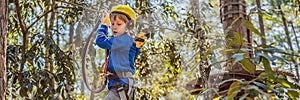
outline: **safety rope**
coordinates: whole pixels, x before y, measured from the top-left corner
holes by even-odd
[[[101,85],[97,90],[92,89],[89,85],[89,84],[86,74],[86,60],[88,53],[89,50],[88,50],[92,41],[90,40],[94,40],[96,35],[97,30],[101,22],[100,16],[99,15],[98,20],[96,24],[91,33],[87,39],[87,41],[85,45],[83,50],[82,61],[82,71],[83,79],[87,87],[91,92],[98,93],[104,90],[105,86],[105,84]],[[107,58],[106,56],[106,60],[107,62]],[[107,66],[107,64],[104,65]]]
[[[94,93],[98,93],[104,90],[106,82],[106,81],[105,79],[105,83],[100,85],[100,87],[96,90],[91,88],[88,81],[86,73],[86,60],[88,53],[89,50],[88,50],[90,46],[92,41],[90,40],[94,40],[96,36],[96,33],[98,28],[101,23],[101,18],[103,17],[98,16],[98,20],[91,33],[87,39],[86,41],[87,41],[85,45],[83,50],[82,61],[82,73],[84,82],[89,90]],[[89,11],[100,13],[105,13],[105,11],[103,10],[101,11],[85,7],[81,5],[76,4],[71,2],[67,2],[63,0],[60,0],[60,2],[68,4],[75,6],[77,6]],[[108,55],[106,52],[106,57],[104,67],[104,73],[107,73],[108,59]]]

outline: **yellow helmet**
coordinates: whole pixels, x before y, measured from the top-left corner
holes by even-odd
[[[137,25],[136,24],[136,17],[135,12],[130,6],[126,5],[118,5],[116,6],[111,9],[111,13],[115,13],[113,12],[118,13],[120,13],[125,14],[128,18],[129,16],[130,20],[132,20],[134,25],[133,26]]]

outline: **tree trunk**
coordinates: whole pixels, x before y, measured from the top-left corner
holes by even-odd
[[[16,10],[16,15],[18,18],[19,23],[21,28],[21,31],[23,35],[23,39],[22,54],[22,60],[20,70],[19,80],[20,82],[22,81],[21,77],[22,79],[23,70],[25,66],[26,61],[26,57],[25,54],[26,56],[26,51],[28,40],[28,31],[26,31],[26,26],[21,15],[21,12],[22,10],[20,6],[20,2],[19,0],[15,0]]]
[[[74,50],[74,55],[78,55],[82,55],[82,52],[77,52],[79,51],[83,51],[83,45],[84,47],[83,40],[82,32],[85,27],[84,28],[84,23],[87,23],[88,16],[85,11],[83,14],[83,17],[80,19],[83,19],[79,21],[77,26],[75,30],[76,36],[75,34],[74,41],[73,41],[75,52]],[[81,79],[83,79],[83,75],[81,75],[80,78],[80,94],[83,95],[84,95],[85,86],[84,86],[85,84],[83,80]],[[79,71],[77,72],[82,74],[82,70],[77,70]],[[77,62],[76,56],[73,56],[73,59],[76,59]],[[82,59],[81,56],[80,57],[80,59]],[[81,67],[83,66],[79,66],[77,67]],[[75,63],[77,63],[76,61]],[[79,65],[78,63],[77,65]]]
[[[260,31],[263,36],[266,37],[265,35],[264,24],[263,19],[261,15],[258,15],[260,28]],[[261,8],[261,4],[260,0],[256,0],[257,6],[260,10]],[[266,45],[266,39],[265,38],[261,38],[262,44],[265,45]]]
[[[248,19],[246,13],[246,4],[245,0],[220,0],[221,8],[221,19],[223,26],[224,31],[225,29],[226,39],[228,43],[229,41],[227,40],[235,40],[234,36],[234,32],[235,32],[239,33],[243,40],[243,44],[242,45],[240,44],[228,45],[227,48],[231,49],[250,48],[251,50],[251,43],[252,37],[250,32],[249,32],[244,24],[244,20],[246,20]],[[231,67],[231,63],[228,63],[227,70],[232,73],[239,72],[243,72],[245,71],[240,64],[237,64]],[[247,55],[251,58],[253,56],[251,52]],[[228,59],[231,59],[232,54],[228,54]]]
[[[22,9],[20,5],[20,1],[19,0],[15,0],[14,2],[16,6],[16,15],[18,19],[20,27],[21,27],[21,31],[23,36],[23,40],[22,43],[23,41],[22,52],[22,59],[19,73],[18,78],[19,83],[23,83],[23,78],[22,80],[23,75],[23,71],[26,64],[26,55],[28,40],[28,35],[29,35],[27,30],[26,29],[26,24],[25,24],[21,15],[21,13]],[[13,93],[12,98],[16,98],[16,95],[14,94]],[[15,90],[12,91],[15,92]]]
[[[77,31],[74,33],[77,33],[75,37],[74,36],[75,40],[74,43],[75,47],[73,48],[77,47],[76,50],[83,51],[83,43],[82,34],[81,34],[84,28],[83,22],[84,24],[85,22],[83,20],[79,22],[77,26],[75,31]],[[84,82],[82,79],[83,75],[81,75],[80,80],[81,78],[80,83],[80,87],[81,85],[80,90],[81,95],[84,95],[84,89],[85,91]],[[75,52],[74,50],[74,55],[78,55],[82,55],[82,52]],[[83,13],[83,18],[81,19],[86,19],[85,17],[85,13]],[[82,74],[81,72],[83,71],[79,70],[77,70],[79,71],[77,72]],[[76,59],[76,58],[75,56],[72,58]],[[81,67],[83,66],[79,66],[77,67]]]
[[[51,13],[50,18],[49,26],[48,27],[46,23],[45,26],[46,28],[47,26],[46,31],[46,41],[50,41],[50,40],[52,37],[52,30],[54,25],[55,17],[55,11],[56,13],[55,4],[56,6],[55,1],[56,0],[52,0],[52,3],[50,7],[49,5],[46,9],[48,10],[53,9]],[[45,52],[46,56],[45,65],[45,70],[49,71],[49,72],[53,73],[54,70],[53,65],[53,61],[51,55],[52,55],[50,51],[50,44],[46,44],[46,54]],[[50,86],[51,87],[53,87],[54,89],[55,84],[54,79],[55,78],[51,79]],[[47,17],[45,17],[45,23],[49,22],[48,21]],[[50,94],[52,97],[54,93],[51,90]],[[50,4],[50,1],[49,2]]]
[[[206,34],[201,28],[202,27],[201,22],[200,10],[201,10],[199,6],[200,6],[200,1],[198,0],[190,0],[192,10],[191,10],[193,15],[195,16],[195,24],[194,29],[195,33],[194,35],[198,40],[198,46],[197,51],[199,50],[198,54],[200,55],[200,61],[198,67],[200,70],[200,72],[202,84],[201,84],[203,88],[208,89],[208,88],[212,88],[208,80],[210,72],[211,69],[208,66],[207,60],[205,60],[204,56],[207,50],[206,51],[207,47]],[[212,98],[215,94],[215,93],[211,91],[207,91],[209,92],[204,93],[204,99],[212,99]]]
[[[0,25],[1,23],[0,28],[0,98],[1,100],[5,100],[7,85],[7,80],[6,71],[7,73],[6,64],[6,56],[7,40],[7,26],[8,10],[8,0],[3,0],[0,4]]]
[[[206,60],[202,60],[204,59],[204,55],[206,51],[206,35],[204,31],[202,30],[200,24],[201,26],[200,19],[201,21],[200,14],[199,0],[190,0],[190,1],[192,5],[192,13],[195,17],[196,24],[195,25],[194,30],[196,33],[194,35],[198,40],[199,45],[198,46],[199,53],[197,54],[200,54],[200,59],[201,59],[199,63],[200,75],[202,75],[203,82],[205,83],[205,80],[207,80],[208,76],[206,73],[207,73],[205,69],[208,65]]]
[[[50,23],[49,26],[47,26],[47,23],[46,26],[47,27],[49,28],[46,28],[46,39],[49,40],[52,36],[52,29],[54,25],[55,15],[56,10],[55,9],[55,0],[52,0],[51,8],[50,6],[47,10],[53,9],[51,13],[50,19]],[[46,58],[45,63],[46,61],[45,68],[45,69],[51,72],[53,72],[54,68],[53,70],[53,66],[51,66],[52,61],[50,51],[49,53],[50,49],[50,47],[51,46],[47,45],[46,50]],[[48,21],[47,17],[45,20]]]
[[[72,21],[69,25],[70,25],[69,33],[70,31],[69,36],[70,36],[69,41],[69,50],[72,54],[72,58],[75,58],[75,55],[73,54],[74,50],[74,41],[73,43],[74,39],[74,25]],[[72,95],[71,94],[71,90],[68,89],[67,92],[68,95]],[[66,98],[70,99],[70,97],[69,96]],[[67,86],[68,87],[70,87],[68,83]]]
[[[69,51],[72,52],[73,52],[74,48],[74,24],[72,23],[70,23],[70,33],[69,46]]]

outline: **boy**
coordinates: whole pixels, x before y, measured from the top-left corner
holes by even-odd
[[[129,36],[128,30],[133,29],[136,21],[136,18],[134,10],[130,7],[126,5],[120,5],[113,7],[110,14],[110,17],[106,16],[102,22],[102,24],[97,34],[96,43],[100,48],[106,49],[109,55],[108,62],[108,67],[107,69],[110,74],[107,77],[109,81],[108,85],[108,89],[109,89],[108,93],[105,97],[104,100],[114,100],[121,99],[123,100],[132,98],[133,90],[133,75],[135,72],[134,61],[134,57],[138,55],[140,52],[140,48],[141,46],[136,45],[136,44],[131,36]],[[110,38],[107,38],[106,34],[108,34],[107,30],[110,25],[110,19],[111,21],[111,27],[114,37]]]

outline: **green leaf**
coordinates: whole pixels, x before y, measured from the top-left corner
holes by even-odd
[[[255,67],[253,63],[248,59],[244,59],[239,62],[242,64],[242,68],[250,73],[250,74],[254,74],[255,72]]]
[[[244,93],[239,99],[240,100],[248,100],[246,98],[248,95],[248,93]]]
[[[268,78],[268,74],[266,72],[262,72],[258,77],[264,79],[264,78]]]
[[[239,53],[235,54],[231,57],[234,58],[234,63],[233,61],[234,64],[244,59],[244,54],[242,53]]]
[[[170,61],[170,59],[166,59],[165,62],[165,67],[167,68],[172,67]]]
[[[219,83],[221,85],[227,82],[236,81],[241,83],[245,83],[243,81],[243,79],[229,79],[225,80]]]
[[[246,20],[244,20],[244,24],[247,28],[248,29],[252,32],[256,33],[256,34],[262,38],[266,39],[264,38],[266,37],[262,35],[254,26],[250,21]]]
[[[34,68],[34,66],[30,65],[29,64],[29,69],[31,72]]]
[[[288,93],[289,97],[293,100],[296,100],[297,97],[298,99],[300,95],[299,92],[291,90],[289,90]]]
[[[248,90],[255,90],[261,94],[269,96],[269,94],[264,92],[264,91],[260,89],[256,86],[254,85],[250,85],[248,88]]]
[[[231,26],[232,26],[242,17],[240,16],[235,19],[234,20],[230,25]]]
[[[230,47],[234,46],[236,44],[235,40],[232,39],[232,38],[228,38],[225,40],[229,42],[228,45]]]
[[[264,68],[265,72],[269,75],[270,78],[274,79],[273,73],[274,74],[270,65],[270,63],[268,59],[269,58],[264,57],[266,56],[261,56]]]
[[[278,22],[276,19],[264,13],[259,12],[257,13],[263,17],[263,19],[269,20],[273,22]]]
[[[240,45],[243,43],[243,39],[241,35],[239,34],[241,33],[235,32],[234,31],[235,43],[239,43],[237,44]]]
[[[300,24],[300,20],[297,20],[296,23],[299,24]]]
[[[273,58],[285,63],[286,64],[290,63],[285,59],[281,57],[274,55],[273,54]]]
[[[265,19],[275,22],[277,22],[277,20],[273,18],[272,17],[265,14],[264,14],[261,16]]]
[[[173,14],[171,17],[173,21],[176,21],[176,18]]]
[[[227,91],[228,99],[229,100],[233,100],[236,95],[240,92],[241,88],[241,83],[239,82],[233,82],[230,86],[228,92]]]
[[[288,81],[280,79],[277,79],[279,80],[275,80],[285,87],[290,88],[291,88],[291,86]]]
[[[272,53],[276,52],[277,53],[283,53],[284,51],[280,49],[276,48],[264,48],[264,50],[269,52]]]
[[[278,93],[280,92],[270,87],[269,86],[259,82],[253,82],[254,84],[258,86],[268,90],[272,90],[274,92]]]

